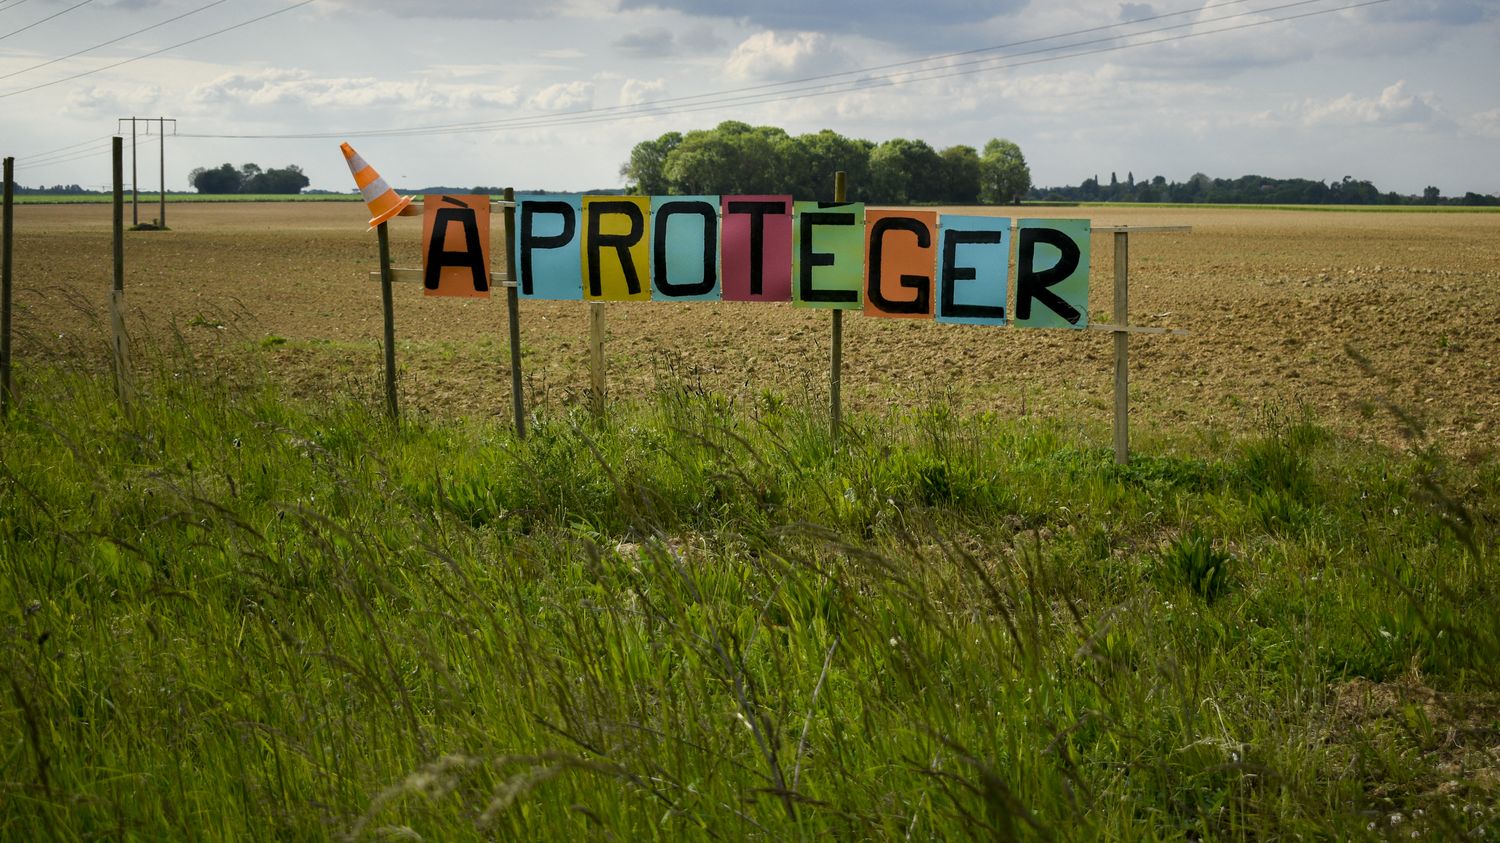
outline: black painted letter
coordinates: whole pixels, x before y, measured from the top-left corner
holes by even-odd
[[[1083,316],[1075,308],[1048,288],[1072,275],[1078,269],[1081,253],[1077,245],[1065,232],[1048,228],[1021,228],[1019,232],[1017,279],[1017,319],[1024,320],[1030,319],[1032,300],[1036,299],[1070,323],[1076,325]],[[1057,264],[1048,270],[1037,272],[1033,269],[1035,246],[1039,242],[1054,246],[1060,250],[1061,256]]]
[[[894,301],[886,298],[881,288],[881,275],[883,259],[883,240],[886,232],[894,230],[908,231],[916,235],[918,248],[927,249],[931,244],[931,236],[928,228],[917,219],[906,217],[882,217],[871,225],[869,248],[870,252],[867,282],[867,296],[881,312],[896,314],[926,314],[929,310],[932,280],[929,276],[902,274],[899,281],[900,285],[916,291],[916,297],[910,301]]]
[[[977,280],[975,267],[956,265],[957,247],[965,244],[997,245],[1003,242],[1004,232],[996,230],[979,231],[951,230],[946,232],[940,277],[940,315],[946,317],[960,317],[989,318],[1003,320],[1005,316],[1005,289],[1001,288],[1001,302],[997,305],[969,304],[955,302],[956,281]]]
[[[814,227],[821,225],[838,225],[853,226],[857,220],[854,213],[839,213],[824,211],[802,212],[798,217],[800,226],[799,276],[798,280],[801,302],[854,303],[858,301],[858,290],[824,290],[813,288],[813,268],[821,266],[831,266],[836,262],[834,253],[814,252],[812,248],[812,234]]]
[[[707,202],[678,200],[662,203],[654,218],[653,245],[653,264],[652,271],[656,287],[665,295],[675,297],[703,295],[712,291],[717,283],[718,227],[717,209]],[[700,215],[703,221],[703,273],[701,282],[686,284],[673,284],[668,277],[667,245],[668,223],[673,214]],[[760,224],[758,215],[753,225],[758,229]],[[752,282],[758,284],[760,278],[756,277]]]
[[[528,201],[521,204],[519,260],[520,287],[523,295],[533,295],[532,260],[532,250],[560,248],[566,246],[574,240],[577,223],[573,208],[569,203],[554,201]],[[556,236],[539,237],[534,234],[534,217],[538,214],[554,214],[560,216],[563,222],[562,231]]]
[[[424,287],[429,290],[438,290],[442,269],[449,266],[470,268],[472,275],[474,287],[477,292],[488,292],[489,272],[482,253],[476,211],[449,196],[443,199],[460,207],[454,208],[443,207],[436,210],[432,234],[424,266]],[[448,226],[454,222],[462,224],[466,249],[463,251],[449,251],[445,249]]]
[[[621,264],[629,294],[635,295],[641,292],[641,281],[628,252],[629,248],[639,242],[645,233],[645,221],[641,209],[635,203],[623,201],[591,201],[588,206],[588,215],[586,241],[587,265],[591,297],[598,298],[602,296],[601,265],[601,252],[606,247],[613,247]],[[602,218],[607,214],[622,214],[630,220],[630,230],[624,234],[601,234]]]
[[[787,203],[780,201],[728,201],[726,212],[733,214],[749,214],[751,227],[750,232],[750,295],[759,295],[763,294],[763,269],[765,245],[764,216],[773,215],[783,215],[787,213]]]

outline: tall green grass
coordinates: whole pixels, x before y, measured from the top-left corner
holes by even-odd
[[[1500,713],[1494,533],[1500,506],[1500,466],[1396,454],[1336,439],[1306,419],[1274,415],[1251,440],[1167,445],[1120,468],[1101,444],[1063,422],[960,415],[943,405],[854,419],[836,452],[810,402],[772,392],[740,405],[679,381],[601,421],[575,411],[535,418],[527,441],[489,423],[388,422],[359,402],[293,405],[268,386],[231,391],[206,375],[168,366],[142,381],[131,413],[120,410],[108,381],[63,369],[22,369],[20,405],[0,437],[0,838],[154,839],[1254,839],[1493,834]]]

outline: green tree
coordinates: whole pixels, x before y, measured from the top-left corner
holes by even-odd
[[[664,174],[671,186],[685,193],[772,193],[784,186],[784,174],[779,172],[778,153],[784,151],[791,141],[783,130],[770,127],[752,127],[740,121],[725,121],[713,129],[689,132],[665,158]]]
[[[244,178],[241,184],[240,192],[250,194],[298,194],[311,183],[298,165],[289,165],[284,168],[273,168],[262,171],[257,165],[248,164],[241,170],[248,175],[253,167],[255,173]]]
[[[1031,188],[1031,175],[1023,154],[1018,145],[1009,140],[996,138],[986,143],[981,160],[981,188],[980,195],[983,201],[993,204],[1018,204],[1021,199]]]
[[[633,147],[628,161],[621,166],[620,175],[629,181],[629,189],[634,192],[649,195],[663,195],[675,192],[665,173],[666,158],[684,140],[681,133],[673,131],[665,133],[655,140],[642,141]]]
[[[200,194],[227,194],[239,192],[243,179],[241,172],[231,164],[225,163],[218,167],[210,169],[200,167],[193,170],[189,176],[189,182]]]
[[[943,182],[942,201],[964,204],[974,204],[978,202],[982,183],[982,165],[978,152],[974,147],[965,145],[955,145],[944,149],[940,154],[942,160]]]
[[[788,186],[788,192],[803,199],[832,198],[834,174],[839,171],[845,172],[848,186],[848,196],[852,202],[871,197],[870,160],[874,144],[868,140],[847,138],[831,130],[825,129],[815,134],[803,134],[792,139],[799,163],[800,172],[796,173]]]
[[[706,194],[728,192],[728,175],[734,165],[734,151],[729,140],[715,130],[695,130],[687,133],[679,144],[666,155],[663,164],[663,177],[674,189],[686,194]]]
[[[872,201],[890,204],[904,204],[939,201],[943,192],[943,161],[934,149],[924,141],[895,138],[878,145],[870,155]]]

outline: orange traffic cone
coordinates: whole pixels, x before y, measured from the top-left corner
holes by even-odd
[[[402,212],[412,201],[412,197],[398,195],[374,169],[347,143],[342,143],[341,148],[356,182],[372,215],[369,225],[371,230]]]

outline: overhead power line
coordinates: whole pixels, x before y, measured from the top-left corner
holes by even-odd
[[[81,0],[83,1],[39,20],[21,28],[0,36],[0,41],[4,40],[33,28],[90,3],[94,2],[94,0]]]
[[[1208,10],[1243,4],[1250,0],[1226,0],[1220,2],[1103,25],[989,46],[933,55],[895,62],[699,94],[670,97],[630,106],[605,106],[569,110],[548,115],[492,120],[429,125],[385,130],[357,130],[350,132],[311,133],[278,135],[238,136],[265,138],[279,137],[308,138],[377,136],[382,133],[434,133],[449,129],[485,129],[536,119],[569,118],[582,115],[628,111],[646,106],[657,107],[672,103],[682,103],[775,89],[841,78],[1007,49],[1131,26]],[[1299,0],[1292,5],[1319,2],[1324,0]]]
[[[0,3],[0,11],[6,11],[29,1],[27,0],[11,0],[10,2]]]
[[[317,0],[302,0],[291,5],[221,29],[133,57],[69,76],[24,88],[0,94],[0,99],[16,96],[78,79],[148,58],[205,40],[294,10],[310,4]]]
[[[690,113],[735,105],[744,106],[838,94],[962,76],[1173,42],[1259,27],[1380,4],[1390,0],[1370,0],[1144,41],[1117,43],[1112,42],[1304,6],[1326,0],[1297,0],[1287,3],[1210,19],[1193,21],[1000,56],[992,56],[946,65],[830,82],[824,80],[867,74],[871,71],[920,64],[953,57],[1070,37],[1141,22],[1135,21],[1077,31],[1005,45],[787,81],[624,106],[599,107],[548,115],[535,115],[478,122],[335,132],[282,133],[185,133],[180,137],[236,139],[319,139],[357,137],[395,137],[452,134],[582,125],[674,113]],[[1153,20],[1186,13],[1178,12],[1142,20]]]
[[[37,64],[1,75],[0,80],[6,79],[29,72],[91,52],[158,28],[222,4],[230,0],[216,0],[200,7],[104,42]]]
[[[18,161],[16,165],[17,171],[28,171],[90,158],[110,153],[113,139],[106,137],[101,144],[97,141],[91,142],[94,146],[46,158],[39,158],[22,162]]]
[[[752,105],[852,92],[962,76],[1150,46],[1272,25],[1386,3],[1390,0],[1370,0],[1143,41],[1111,42],[1308,5],[1325,0],[1297,0],[1289,3],[1211,19],[1148,29],[1107,37],[946,65],[817,84],[807,84],[884,70],[1065,38],[1200,11],[1176,12],[1013,43],[786,81],[704,94],[684,96],[637,105],[594,108],[565,113],[480,122],[378,130],[283,134],[233,134],[183,133],[176,137],[215,139],[320,139],[335,137],[417,136],[582,125],[674,113],[689,113],[735,105]],[[88,141],[24,158],[25,167],[49,166],[105,153],[109,148],[68,151],[98,141]],[[1247,0],[1229,0],[1203,9],[1237,5]]]
[[[82,146],[109,139],[111,135],[106,135],[100,137],[57,148],[43,152],[18,157],[17,160],[23,162],[46,157]]]

